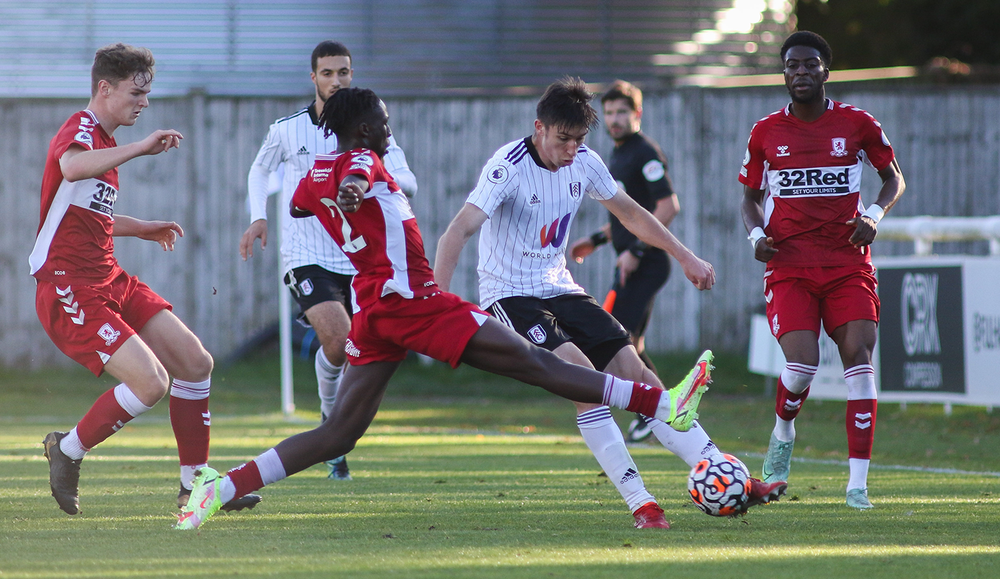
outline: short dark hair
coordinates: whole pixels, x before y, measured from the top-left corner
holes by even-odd
[[[587,88],[586,83],[580,78],[567,76],[555,82],[548,87],[536,106],[536,118],[547,126],[572,127],[586,127],[592,130],[598,123],[598,114],[590,103],[594,96]]]
[[[795,46],[805,46],[813,48],[817,50],[826,68],[829,69],[832,63],[832,51],[830,46],[824,38],[818,34],[810,31],[799,31],[790,35],[781,46],[780,53],[781,60],[784,64],[786,54],[789,49]]]
[[[363,122],[371,121],[372,115],[382,110],[382,102],[375,92],[369,89],[357,88],[344,88],[336,91],[326,102],[319,118],[318,126],[324,130],[324,135],[336,134],[339,141],[350,135],[351,131]]]
[[[314,49],[311,56],[311,71],[316,72],[318,64],[318,60],[323,57],[332,56],[346,56],[353,63],[351,54],[347,47],[342,43],[330,40],[326,40],[319,43]]]
[[[632,110],[641,113],[643,96],[641,90],[633,84],[623,80],[616,80],[611,86],[609,90],[602,96],[601,103],[604,104],[609,101],[618,100],[623,100],[627,101]]]
[[[136,85],[141,87],[146,85],[152,81],[155,71],[155,61],[151,52],[146,48],[117,43],[105,46],[97,50],[91,72],[92,88],[92,96],[97,94],[99,82],[104,79],[116,87],[122,80],[131,78],[135,80]]]

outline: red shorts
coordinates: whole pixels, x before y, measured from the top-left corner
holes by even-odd
[[[122,344],[144,327],[151,317],[164,309],[172,309],[171,305],[135,277],[123,272],[108,284],[100,286],[61,286],[45,281],[37,281],[36,310],[41,324],[56,346],[65,354],[99,376],[103,373],[104,365]]]
[[[410,349],[457,367],[469,341],[478,330],[488,315],[479,308],[448,292],[438,292],[424,298],[406,299],[393,292],[379,299],[377,303],[355,313],[345,349],[352,366],[384,361],[393,362],[403,360]]]
[[[856,320],[867,320],[878,321],[880,304],[876,290],[877,284],[873,267],[869,264],[854,266],[830,267],[780,267],[767,270],[764,276],[766,311],[772,333],[777,338],[790,331],[809,330],[819,334],[821,320],[828,335],[845,323]]]

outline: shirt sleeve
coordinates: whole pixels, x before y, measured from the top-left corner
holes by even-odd
[[[739,181],[750,188],[760,190],[765,189],[763,184],[765,161],[765,154],[761,143],[762,139],[759,121],[751,130],[747,148],[740,173],[739,177]]]
[[[518,189],[519,178],[514,166],[505,159],[499,156],[494,156],[483,169],[476,187],[468,196],[467,202],[483,210],[487,215],[491,215],[502,203],[513,196]]]
[[[868,163],[877,170],[881,170],[888,166],[894,159],[894,152],[888,139],[880,124],[870,113],[864,112],[864,116],[860,126],[861,147],[864,152]]]
[[[292,196],[292,203],[296,208],[316,214],[313,204],[315,200],[315,196],[311,192],[311,170],[299,183],[295,191]],[[288,210],[286,207],[281,210]]]
[[[253,165],[262,167],[269,173],[275,171],[280,164],[286,160],[286,155],[280,139],[278,123],[271,124],[271,126],[262,144],[254,161]]]
[[[643,177],[647,183],[650,196],[654,200],[659,200],[671,196],[674,192],[670,178],[667,171],[667,161],[664,154],[660,150],[651,147],[649,151],[649,158],[642,165],[641,170]]]
[[[617,183],[610,173],[602,159],[588,147],[583,152],[588,182],[586,193],[593,198],[599,200],[606,200],[614,197],[617,193],[619,188]]]
[[[386,169],[406,196],[411,198],[416,195],[418,188],[417,180],[415,176],[408,166],[405,154],[395,141],[394,137],[390,136],[389,141],[389,146],[385,154],[383,161]]]

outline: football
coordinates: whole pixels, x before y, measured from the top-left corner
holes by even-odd
[[[729,454],[722,454],[701,460],[691,469],[688,481],[688,489],[692,500],[699,509],[712,516],[732,516],[742,511],[748,499],[751,486],[751,476],[746,466],[737,458]]]

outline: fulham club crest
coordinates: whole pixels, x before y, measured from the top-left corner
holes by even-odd
[[[569,185],[569,193],[573,199],[579,199],[582,193],[581,184],[580,182],[571,182]]]
[[[831,155],[837,157],[843,157],[848,155],[845,138],[832,138],[832,148]]]

